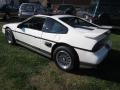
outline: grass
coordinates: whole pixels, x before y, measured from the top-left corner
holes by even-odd
[[[113,48],[107,57],[104,62],[99,65],[98,69],[80,69],[70,73],[64,72],[57,68],[53,61],[48,60],[50,59],[45,58],[40,55],[25,48],[18,45],[14,46],[10,45],[8,45],[1,31],[0,32],[0,90],[120,90],[120,59],[119,61],[120,55],[120,35],[111,34],[111,38],[113,42]],[[1,21],[0,25],[1,23],[0,27],[1,27],[3,23]]]

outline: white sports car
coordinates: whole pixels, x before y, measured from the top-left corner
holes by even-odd
[[[41,54],[51,58],[54,60],[55,60],[56,65],[61,69],[67,71],[69,71],[80,65],[81,67],[85,67],[90,68],[97,65],[101,63],[101,62],[105,57],[111,48],[112,43],[111,42],[109,38],[110,34],[110,31],[106,29],[100,28],[100,26],[95,25],[75,16],[67,15],[58,15],[52,16],[40,15],[36,15],[22,22],[18,23],[7,24],[3,26],[2,31],[4,33],[7,40],[9,44],[14,44],[16,43],[22,45],[35,51]]]

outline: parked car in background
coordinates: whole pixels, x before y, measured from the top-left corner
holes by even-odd
[[[88,19],[94,23],[101,25],[109,25],[116,26],[120,26],[120,22],[119,24],[120,20],[120,0],[97,0],[99,1],[95,3],[90,5],[90,7],[88,9],[88,14],[85,15],[87,18]]]
[[[72,70],[80,65],[81,67],[85,67],[90,68],[95,66],[101,63],[104,59],[107,54],[111,48],[111,40],[109,39],[110,33],[111,32],[107,29],[104,29],[99,26],[95,25],[75,16],[69,15],[58,15],[52,16],[40,15],[36,15],[24,21],[19,23],[15,23],[7,24],[3,26],[2,31],[4,33],[7,40],[9,44],[13,44],[17,43],[33,50],[41,54],[53,59],[58,67],[63,70],[68,71]]]
[[[47,14],[47,9],[45,8],[40,4],[34,3],[25,3],[21,4],[21,5],[19,9],[19,15],[18,13],[19,18],[27,18],[34,15],[41,14]]]
[[[0,9],[0,17],[6,20],[10,19],[12,17],[17,17],[18,16],[19,6],[18,5],[14,6],[16,5],[5,4],[7,5],[3,5]]]
[[[74,6],[69,4],[62,4],[58,5],[53,9],[53,13],[56,14],[63,14],[76,15],[76,10]]]
[[[77,10],[77,11],[76,15],[82,18],[86,18],[84,17],[89,14],[87,10],[89,9],[86,7],[83,8],[85,9],[81,9],[81,8]]]

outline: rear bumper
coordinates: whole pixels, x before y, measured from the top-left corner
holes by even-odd
[[[107,46],[105,46],[96,52],[91,52],[78,49],[75,49],[79,57],[79,59],[81,67],[88,68],[94,68],[95,67],[102,62],[107,55],[110,50],[112,46],[112,44],[110,40],[107,44]]]

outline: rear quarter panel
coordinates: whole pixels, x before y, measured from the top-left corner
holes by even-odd
[[[73,30],[69,32],[65,35],[60,34],[59,37],[60,37],[59,42],[62,42],[74,47],[82,49],[91,50],[92,50],[92,49],[97,42],[97,40],[92,39],[84,37],[83,35],[79,33],[74,31],[75,30]]]

